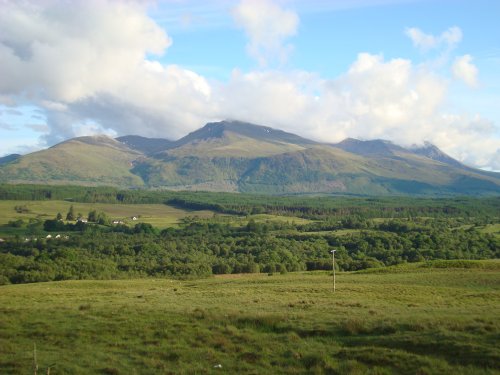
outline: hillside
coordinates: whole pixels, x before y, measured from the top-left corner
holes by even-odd
[[[166,139],[156,138],[150,138],[134,135],[129,135],[116,138],[116,140],[124,144],[130,148],[142,153],[149,155],[162,151],[171,147],[175,142]]]
[[[324,193],[376,195],[410,194],[427,195],[479,195],[500,193],[500,174],[473,169],[462,164],[428,143],[421,147],[405,148],[384,140],[372,140],[366,141],[347,139],[337,144],[321,144],[293,134],[263,126],[234,121],[224,121],[208,124],[176,141],[132,136],[119,137],[115,140],[103,136],[75,138],[43,151],[23,156],[0,166],[0,182],[66,183],[100,185],[106,184],[125,187],[141,186],[177,190],[227,191],[277,194]]]
[[[0,169],[0,180],[12,183],[23,182],[73,184],[98,185],[136,186],[144,186],[143,181],[137,176],[130,172],[134,161],[141,155],[137,152],[130,149],[118,141],[105,136],[90,136],[75,138],[64,142],[47,149],[26,155],[10,163],[3,165]]]
[[[19,154],[12,154],[2,157],[0,157],[0,165],[9,163],[16,160],[22,156]]]

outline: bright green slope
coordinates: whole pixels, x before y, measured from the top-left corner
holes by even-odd
[[[193,281],[156,280],[98,281],[74,281],[0,286],[0,370],[4,374],[32,374],[33,347],[36,343],[39,373],[46,373],[47,366],[52,366],[51,374],[291,374],[497,374],[500,370],[499,332],[500,282],[499,263],[494,262],[456,262],[452,265],[478,268],[424,268],[414,265],[377,273],[337,273],[337,292],[332,294],[332,277],[327,273],[305,273],[282,275],[237,275]],[[442,267],[450,267],[449,263],[439,262]]]
[[[142,179],[130,172],[134,161],[141,155],[109,137],[102,136],[82,137],[73,139],[44,150],[26,155],[12,163],[3,166],[0,170],[0,181],[12,183],[21,182],[72,184],[95,185],[138,186],[144,185]]]

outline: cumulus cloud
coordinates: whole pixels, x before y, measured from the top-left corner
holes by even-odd
[[[145,13],[139,4],[127,2],[89,0],[70,2],[6,2],[2,6],[3,10],[0,14],[0,74],[3,78],[0,82],[0,90],[5,93],[35,95],[42,94],[53,99],[72,102],[89,96],[98,91],[118,88],[123,83],[123,77],[131,74],[142,61],[147,53],[161,54],[171,43],[170,38]]]
[[[361,53],[344,74],[336,78],[327,80],[309,72],[299,71],[285,73],[277,71],[266,71],[243,73],[235,70],[229,83],[216,90],[224,105],[220,108],[222,117],[236,118],[281,128],[319,141],[335,143],[349,137],[364,139],[388,139],[402,145],[422,144],[426,141],[432,142],[449,154],[470,165],[492,168],[494,161],[493,155],[500,146],[500,139],[495,135],[500,129],[492,122],[477,115],[449,114],[445,110],[449,81],[405,59],[386,60],[380,55]]]
[[[231,118],[273,126],[321,141],[336,142],[348,137],[368,139],[383,138],[407,145],[431,141],[448,153],[471,165],[498,169],[500,144],[498,125],[475,115],[447,113],[445,107],[449,82],[423,65],[416,65],[408,59],[386,59],[381,55],[360,53],[345,73],[331,80],[307,71],[285,71],[266,69],[244,72],[235,69],[228,82],[211,81],[194,72],[174,64],[163,64],[155,60],[154,54],[163,55],[173,41],[149,16],[144,3],[99,0],[63,2],[55,1],[12,2],[3,0],[0,19],[0,102],[14,106],[28,103],[42,109],[47,127],[30,128],[42,132],[42,139],[49,145],[76,135],[103,133],[114,135],[136,134],[153,137],[178,138],[210,121]],[[233,15],[249,37],[249,52],[262,63],[285,58],[289,50],[285,41],[296,32],[299,20],[296,14],[271,2],[243,0],[235,9]],[[477,82],[470,56],[466,55],[455,60],[456,76],[469,83]],[[419,44],[436,48],[439,43],[451,47],[461,39],[461,31],[453,29]]]
[[[49,144],[77,134],[80,127],[88,127],[82,119],[89,118],[99,121],[103,129],[114,127],[118,132],[131,131],[151,124],[140,120],[152,118],[156,121],[152,133],[158,134],[162,128],[167,135],[172,120],[187,123],[194,127],[200,123],[199,113],[211,91],[205,79],[191,72],[175,66],[163,66],[147,59],[153,54],[162,55],[172,42],[171,38],[147,15],[144,3],[97,0],[85,1],[81,0],[72,2],[4,2],[0,18],[0,93],[11,101],[20,103],[27,101],[34,102],[46,110],[51,131],[45,136]],[[101,100],[108,104],[110,115],[97,117]],[[111,114],[123,111],[136,113],[129,118],[123,115],[112,119]]]
[[[290,44],[286,44],[286,40],[290,37],[296,34],[299,23],[299,17],[295,12],[282,8],[274,2],[270,0],[242,0],[233,10],[233,16],[235,21],[239,27],[243,28],[249,40],[247,47],[248,53],[259,62],[260,66],[265,66],[271,61],[277,60],[278,62],[283,63],[287,60],[289,54],[293,48]]]
[[[407,28],[405,31],[406,35],[411,39],[415,47],[419,48],[423,51],[426,51],[438,48],[444,47],[448,49],[453,49],[457,44],[461,42],[462,38],[462,30],[458,27],[454,26],[445,31],[437,36],[430,34],[424,32],[418,28]]]
[[[452,70],[454,77],[461,80],[471,87],[477,87],[478,82],[477,78],[478,74],[478,69],[472,62],[472,57],[469,55],[466,55],[455,58],[454,62],[452,66]]]

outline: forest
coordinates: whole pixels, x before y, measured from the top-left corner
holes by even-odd
[[[500,257],[500,235],[490,229],[498,228],[500,207],[498,198],[454,198],[446,199],[335,197],[264,197],[238,194],[135,191],[120,191],[113,188],[93,188],[26,186],[17,189],[2,185],[0,192],[1,199],[38,200],[103,201],[118,204],[145,203],[170,204],[187,208],[210,209],[215,212],[211,218],[185,217],[176,226],[158,228],[146,222],[113,224],[106,212],[91,211],[78,218],[72,207],[52,218],[10,221],[6,226],[21,227],[24,235],[5,236],[0,244],[0,284],[21,283],[74,279],[109,279],[151,277],[173,277],[184,278],[203,277],[215,274],[248,273],[282,273],[307,270],[332,270],[331,249],[336,249],[336,266],[339,270],[348,271],[443,259],[492,259]],[[27,207],[21,203],[14,208],[21,218]],[[269,220],[274,213],[290,218],[286,221]],[[267,220],[260,217],[262,213],[268,214]],[[309,218],[304,223],[298,218]]]

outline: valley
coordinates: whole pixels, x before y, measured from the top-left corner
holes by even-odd
[[[500,201],[498,197],[424,198],[410,197],[286,196],[153,190],[126,190],[109,187],[81,187],[69,185],[4,185],[0,186],[0,370],[10,374],[27,374],[37,366],[39,373],[64,374],[150,374],[235,373],[356,374],[494,374],[500,370],[500,355],[496,344],[499,328],[495,313],[500,302]],[[332,287],[332,262],[331,249],[335,249],[336,292]]]

